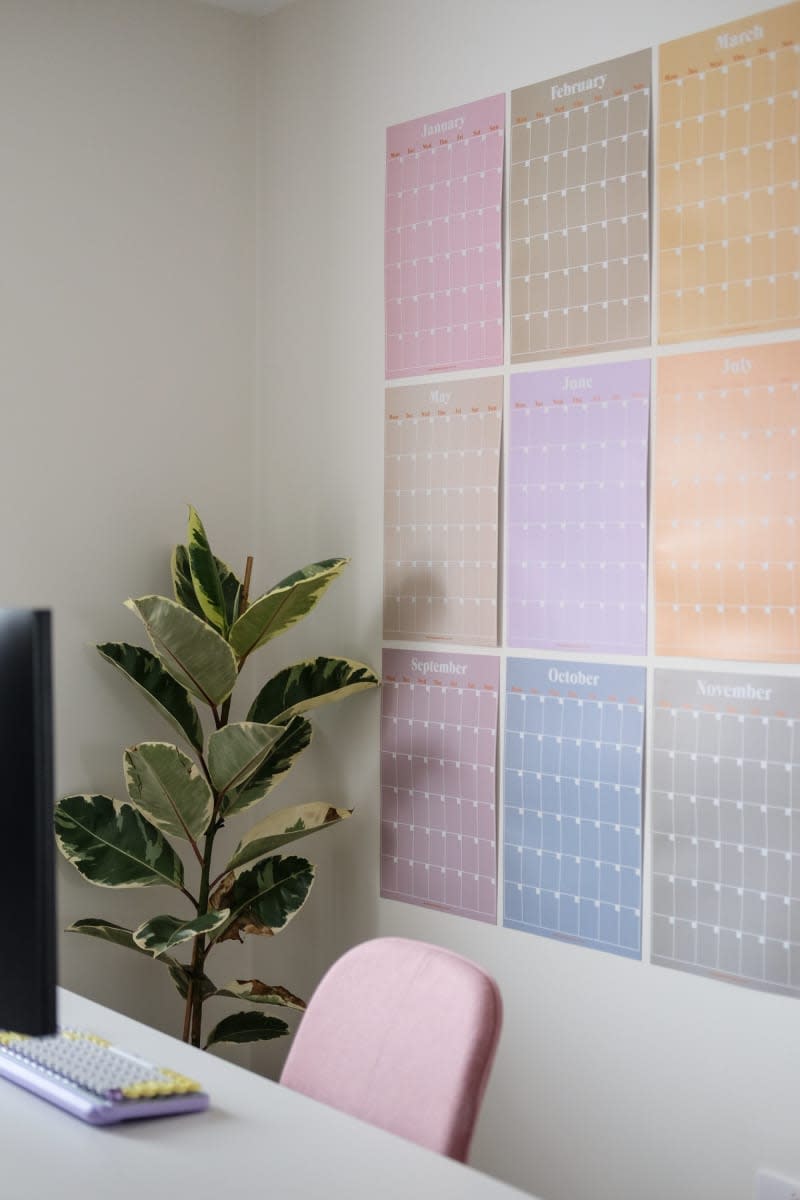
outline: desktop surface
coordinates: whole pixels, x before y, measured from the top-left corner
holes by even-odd
[[[0,1079],[0,1119],[2,1123],[0,1193],[5,1200],[39,1200],[50,1193],[62,1200],[88,1200],[113,1195],[114,1200],[158,1200],[181,1193],[199,1200],[225,1195],[231,1187],[278,1195],[284,1200],[346,1197],[350,1200],[408,1200],[409,1195],[447,1200],[523,1200],[526,1194],[458,1163],[371,1126],[76,995],[59,990],[59,1023],[96,1032],[121,1048],[198,1079],[212,1097],[208,1111],[106,1127],[92,1127],[6,1081]]]

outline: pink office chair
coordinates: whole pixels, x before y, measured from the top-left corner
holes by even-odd
[[[281,1077],[282,1084],[382,1128],[458,1160],[465,1161],[495,1052],[502,1022],[502,1000],[496,982],[472,962],[437,946],[399,938],[380,938],[352,948],[331,967],[318,986],[296,1034]]]

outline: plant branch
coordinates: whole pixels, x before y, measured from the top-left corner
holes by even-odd
[[[207,952],[205,935],[195,937],[190,969],[184,1020],[183,1039],[198,1047],[201,1043],[202,1023],[202,1011],[204,1000],[202,983]],[[211,861],[215,836],[221,824],[214,819],[211,824],[205,838],[202,862],[199,894],[196,904],[199,917],[207,913],[210,888]],[[215,811],[221,800],[221,795],[215,795]]]

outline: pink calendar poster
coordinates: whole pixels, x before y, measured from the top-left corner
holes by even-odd
[[[395,378],[499,365],[503,359],[502,287],[502,211],[505,102],[503,94],[390,127],[387,131],[385,230],[385,306],[386,378]]]
[[[490,923],[496,922],[496,778],[495,774],[499,673],[497,656],[452,654],[422,650],[383,650],[381,750],[381,896],[438,909]]]
[[[384,639],[432,639],[479,645],[497,645],[499,463],[503,397],[502,377],[485,377],[452,382],[386,389],[384,548]]]

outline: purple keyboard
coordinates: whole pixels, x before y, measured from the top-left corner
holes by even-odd
[[[52,1036],[34,1038],[0,1031],[0,1076],[23,1087],[86,1122],[97,1125],[114,1124],[124,1120],[158,1117],[208,1109],[209,1097],[194,1080],[130,1054],[89,1033],[65,1028]]]

